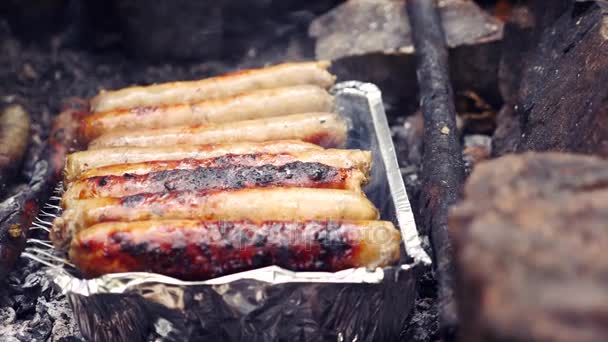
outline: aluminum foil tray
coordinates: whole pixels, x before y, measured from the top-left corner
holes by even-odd
[[[432,262],[422,247],[398,164],[379,89],[373,84],[351,81],[337,84],[332,90],[336,98],[339,113],[349,120],[351,129],[347,148],[370,149],[373,153],[372,181],[364,189],[368,197],[380,209],[382,219],[393,221],[400,229],[404,243],[400,265],[377,270],[351,269],[333,273],[323,272],[293,272],[275,266],[239,273],[199,282],[187,282],[152,273],[130,273],[112,274],[93,279],[81,279],[72,271],[63,267],[49,267],[48,274],[51,279],[68,298],[84,337],[92,341],[340,341],[384,341],[397,340],[409,317],[416,297],[416,279],[421,270]]]

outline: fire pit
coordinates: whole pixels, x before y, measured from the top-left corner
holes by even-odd
[[[28,148],[1,188],[0,225],[31,221],[28,248],[48,248],[47,229],[57,203],[52,185],[59,179],[58,165],[45,159],[54,145],[46,142],[70,140],[63,131],[52,130],[52,121],[63,110],[81,111],[82,99],[91,98],[101,90],[180,80],[195,80],[243,69],[293,61],[331,59],[339,82],[353,80],[375,83],[381,90],[398,161],[424,249],[434,262],[417,270],[411,290],[394,300],[404,306],[383,329],[397,329],[402,341],[472,340],[595,340],[607,332],[598,315],[606,308],[585,297],[578,302],[556,299],[560,292],[574,297],[584,292],[601,297],[607,290],[602,263],[589,264],[608,232],[600,227],[607,207],[595,199],[603,196],[603,160],[566,155],[571,152],[608,157],[608,94],[602,90],[608,82],[608,7],[605,1],[474,1],[464,0],[396,2],[387,0],[219,2],[213,5],[181,0],[150,5],[145,1],[80,2],[76,1],[7,1],[0,5],[0,100],[2,108],[19,103],[30,115]],[[78,325],[73,310],[86,311],[86,301],[71,301],[50,281],[47,267],[32,258],[26,249],[0,287],[0,336],[9,341],[80,341],[97,327]],[[105,322],[125,325],[125,329],[151,332],[141,340],[180,339],[170,334],[170,320]],[[569,231],[557,220],[542,220],[543,215],[561,215],[565,221],[585,215],[580,231]],[[569,247],[586,249],[567,263],[542,261],[564,256]],[[543,320],[552,329],[529,326],[521,332],[522,318]],[[279,335],[306,339],[308,326],[302,322],[297,332],[284,330]],[[310,299],[309,290],[286,292],[287,300]],[[147,314],[140,304],[131,306],[131,317]],[[573,279],[583,267],[587,277],[584,284]],[[558,151],[550,154],[510,155],[528,151]],[[217,302],[206,310],[229,310]],[[528,290],[541,295],[531,299],[521,294]],[[566,196],[576,197],[578,204],[571,208]],[[353,330],[371,326],[360,319]],[[551,286],[556,278],[570,287]],[[248,336],[244,331],[235,331],[233,338]],[[507,159],[478,163],[508,154]],[[331,316],[347,320],[345,311]],[[501,264],[500,254],[512,256]],[[362,310],[373,310],[371,305],[362,304]],[[112,313],[110,306],[97,311]],[[554,276],[538,276],[536,270]],[[513,243],[526,247],[516,251]],[[580,175],[580,182],[567,181]]]

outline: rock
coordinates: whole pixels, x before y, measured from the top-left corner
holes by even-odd
[[[418,108],[415,63],[408,19],[403,2],[387,0],[352,0],[346,2],[313,21],[309,29],[309,34],[316,39],[315,49],[316,59],[333,59],[332,71],[337,75],[339,80],[357,80],[373,82],[381,88],[388,113],[414,113]],[[455,92],[472,90],[493,105],[500,103],[497,85],[498,63],[500,56],[500,40],[502,36],[502,23],[481,10],[473,1],[463,0],[449,0],[439,2],[448,44],[451,48],[451,76]]]
[[[414,51],[408,18],[403,2],[387,0],[350,0],[313,21],[309,30],[310,35],[317,39],[316,48],[317,58],[334,60],[348,56],[361,55],[380,52],[385,53],[406,53],[410,54]],[[460,46],[476,44],[493,41],[500,39],[502,34],[502,24],[481,10],[474,2],[467,0],[448,0],[440,2],[440,13],[443,22],[447,45],[452,48]]]
[[[608,307],[608,261],[605,250],[608,245],[608,161],[593,157],[558,153],[528,153],[521,155],[510,155],[477,165],[465,188],[465,200],[453,209],[450,216],[450,228],[454,240],[458,275],[458,301],[462,327],[462,341],[577,341],[581,342],[604,340],[608,333],[607,315]]]

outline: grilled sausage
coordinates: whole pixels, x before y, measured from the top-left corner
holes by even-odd
[[[260,222],[242,221],[180,221],[165,220],[122,223],[107,223],[99,224],[77,234],[70,247],[70,259],[86,277],[90,278],[109,273],[128,272],[154,272],[186,280],[201,280],[266,266],[275,265],[296,271],[336,271],[356,267],[374,268],[387,266],[399,260],[400,235],[391,222],[379,221],[264,221]]]
[[[54,220],[51,236],[57,248],[66,248],[73,234],[100,222],[117,221],[126,222],[144,220],[167,219],[241,220],[245,219],[258,220],[302,220],[311,219],[322,220],[326,219],[335,220],[349,219],[356,220],[378,219],[378,211],[370,201],[362,195],[350,191],[340,190],[297,188],[256,188],[227,191],[177,191],[154,194],[142,194],[118,198],[104,198],[69,200],[64,201],[65,209],[62,216]]]
[[[150,147],[124,147],[76,152],[69,155],[66,162],[65,179],[70,182],[79,177],[81,173],[90,169],[111,165],[160,160],[178,160],[191,158],[196,159],[206,159],[231,154],[271,153],[292,152],[299,152],[307,150],[323,150],[317,145],[299,141],[285,140],[256,143],[233,143],[196,146]]]
[[[326,113],[307,113],[286,116],[242,121],[230,123],[206,126],[184,127],[176,127],[160,129],[150,129],[127,132],[108,133],[92,141],[89,145],[89,149],[130,146],[139,147],[185,145],[199,145],[215,143],[244,142],[258,142],[289,139],[301,140],[319,145],[326,148],[339,147],[346,143],[347,135],[347,126],[345,121],[336,114]]]
[[[319,163],[338,168],[355,168],[361,171],[364,175],[368,176],[371,166],[371,152],[359,150],[350,150],[329,149],[325,150],[313,150],[300,152],[273,154],[260,153],[237,155],[225,155],[220,157],[200,160],[196,159],[188,159],[164,161],[153,161],[138,163],[120,164],[91,169],[82,173],[78,178],[83,179],[94,177],[115,175],[120,176],[128,174],[133,175],[140,175],[159,171],[180,169],[191,170],[200,167],[223,167],[231,165],[252,166],[273,165],[278,166],[297,161],[313,163]]]
[[[307,84],[314,85],[324,88],[328,88],[334,84],[336,78],[327,71],[330,62],[321,62],[291,63],[282,64],[260,69],[245,70],[217,77],[194,81],[186,81],[158,84],[147,86],[136,86],[114,91],[103,91],[90,100],[93,112],[102,112],[120,109],[126,109],[141,106],[154,106],[184,103],[193,103],[205,100],[226,97],[244,93],[251,90],[268,89]]]
[[[267,165],[255,167],[232,165],[223,167],[207,168],[202,167],[191,170],[167,170],[142,175],[110,176],[101,176],[78,180],[70,184],[63,196],[64,200],[104,197],[121,197],[144,193],[156,193],[168,191],[180,191],[219,190],[264,187],[297,187],[342,189],[361,192],[361,185],[366,180],[362,172],[356,169],[338,169],[323,164],[313,163],[293,162],[281,166]]]
[[[18,170],[27,147],[30,130],[30,121],[29,114],[19,105],[11,105],[4,109],[0,114],[0,193],[2,193],[7,186],[11,178],[15,175]]]
[[[190,104],[186,103],[171,105],[148,106],[97,113],[92,115],[83,121],[82,132],[84,137],[89,141],[102,135],[113,132],[142,129],[214,124],[301,113],[316,112],[328,112],[333,110],[333,97],[324,88],[308,85],[291,87],[257,90],[231,97],[204,101]]]

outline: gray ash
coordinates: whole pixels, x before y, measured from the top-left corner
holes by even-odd
[[[18,263],[16,268],[0,286],[0,335],[5,342],[30,341],[83,341],[75,321],[70,307],[66,297],[53,288],[45,274],[42,266],[36,262],[23,258]]]

